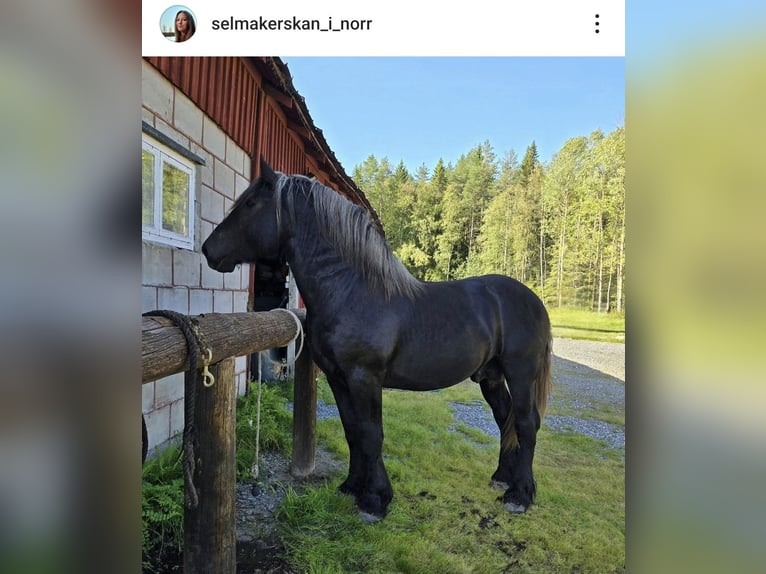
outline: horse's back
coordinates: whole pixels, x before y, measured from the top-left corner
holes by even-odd
[[[514,278],[497,274],[489,274],[452,281],[425,283],[424,293],[415,304],[412,317],[415,322],[439,329],[451,330],[476,325],[483,336],[494,338],[501,334],[505,338],[516,336],[525,340],[540,334],[546,336],[550,328],[548,314],[540,298],[528,287]]]

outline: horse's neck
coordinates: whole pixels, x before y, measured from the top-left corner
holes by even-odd
[[[332,313],[348,305],[355,292],[365,281],[360,271],[342,259],[331,245],[317,233],[313,238],[307,238],[313,234],[303,234],[303,237],[295,237],[288,243],[287,258],[302,297],[309,312],[320,307]]]

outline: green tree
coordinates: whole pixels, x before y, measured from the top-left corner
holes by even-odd
[[[476,264],[471,260],[476,256],[478,248],[477,240],[485,211],[494,194],[494,181],[497,171],[495,155],[489,142],[485,142],[470,151],[459,159],[450,178],[444,194],[444,204],[442,233],[438,242],[436,258],[438,267],[443,278],[450,279],[464,277]]]
[[[352,176],[357,184],[364,192],[371,204],[375,207],[384,229],[388,235],[390,226],[395,216],[393,203],[391,199],[391,189],[390,182],[393,175],[393,169],[387,157],[379,161],[374,155],[370,155],[363,163],[355,167]]]
[[[545,167],[540,161],[535,141],[528,146],[520,164],[512,150],[499,163],[488,141],[469,150],[453,165],[438,161],[431,172],[424,164],[412,176],[401,160],[394,168],[386,157],[379,161],[372,155],[354,169],[354,178],[378,212],[394,251],[413,273],[425,280],[445,280],[486,273],[510,274],[538,291],[548,303],[587,306],[599,311],[624,310],[625,242],[625,141],[622,127],[605,136],[601,131],[568,140]]]
[[[514,179],[515,183],[512,187],[513,204],[511,225],[514,247],[514,276],[524,283],[541,284],[539,269],[540,237],[542,206],[541,202],[542,184],[542,167],[538,159],[536,145],[533,141],[527,149],[524,157]]]
[[[415,183],[401,160],[384,186],[388,197],[387,202],[389,208],[387,233],[389,241],[395,250],[411,240],[412,235],[413,207],[415,199]]]
[[[544,184],[543,198],[547,229],[552,241],[548,251],[552,278],[555,289],[556,302],[558,306],[563,306],[565,293],[570,297],[572,286],[568,284],[572,278],[566,273],[572,249],[572,235],[577,226],[578,216],[576,206],[581,189],[582,174],[587,150],[587,139],[583,137],[569,139],[554,156],[548,168]]]
[[[479,250],[475,266],[470,270],[472,274],[497,273],[512,275],[513,251],[512,221],[513,205],[513,183],[518,168],[518,164],[515,152],[511,150],[501,163],[499,176],[495,183],[495,195],[488,205],[482,221],[482,227],[478,238]]]
[[[616,283],[616,295],[614,305],[618,311],[622,311],[622,278],[624,267],[625,198],[624,193],[625,167],[625,150],[624,129],[619,128],[605,137],[597,131],[592,136],[593,144],[588,169],[589,173],[588,186],[593,207],[592,216],[592,254],[596,270],[593,283],[593,309],[600,311],[608,311],[612,309],[612,284]]]
[[[441,232],[443,188],[439,188],[438,184],[429,178],[428,168],[424,165],[419,168],[414,181],[414,195],[411,207],[410,234],[405,242],[396,250],[396,254],[409,269],[417,276],[423,279],[430,280],[439,278],[435,271],[435,264],[434,255],[436,251],[438,238]],[[443,164],[440,160],[434,173],[441,173],[441,177],[447,177]]]
[[[539,168],[540,164],[535,141],[533,140],[527,149],[525,155],[519,168],[515,173],[514,182],[524,187],[528,186],[534,172]]]
[[[546,233],[549,237],[548,256],[550,282],[555,288],[556,305],[571,304],[589,307],[597,311],[622,310],[624,298],[623,286],[624,268],[624,129],[620,128],[606,136],[598,129],[588,136],[570,139],[554,157],[546,171],[543,188]]]

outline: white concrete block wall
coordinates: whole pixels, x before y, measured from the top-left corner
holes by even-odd
[[[197,315],[207,313],[212,309],[213,299],[212,291],[205,289],[190,289],[190,304],[189,315]]]
[[[228,207],[249,185],[251,173],[251,158],[211,119],[146,61],[142,61],[142,120],[203,160],[206,164],[197,166],[195,245],[194,251],[166,246],[160,243],[144,241],[142,249],[142,310],[168,309],[192,315],[214,312],[245,312],[247,308],[250,271],[248,265],[242,265],[229,275],[210,270],[199,250],[203,241],[223,218]],[[179,373],[142,386],[142,408],[146,418],[150,450],[160,448],[183,430],[183,374]],[[235,374],[238,393],[244,394],[248,380],[247,357],[236,358]]]
[[[220,158],[225,158],[226,142],[227,137],[221,128],[212,120],[206,116],[203,119],[203,140],[201,145],[211,153]]]
[[[247,389],[247,385],[249,381],[249,374],[247,371],[247,357],[242,356],[235,359],[235,372],[237,372],[237,387],[239,395],[244,395]]]
[[[235,173],[233,169],[225,164],[224,162],[216,158],[215,160],[214,173],[214,186],[216,190],[220,190],[225,196],[233,199],[235,192]]]

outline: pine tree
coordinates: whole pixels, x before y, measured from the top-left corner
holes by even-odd
[[[535,141],[528,146],[520,166],[514,175],[512,189],[512,218],[511,223],[514,259],[513,264],[514,276],[523,282],[531,284],[537,284],[541,283],[539,274],[540,240],[540,233],[542,213],[541,197],[542,181],[542,167],[539,161]]]
[[[558,306],[563,306],[565,293],[569,298],[572,294],[569,284],[571,277],[569,273],[569,256],[572,249],[572,234],[576,227],[577,215],[576,205],[578,196],[581,191],[582,168],[587,148],[587,140],[583,137],[569,139],[553,158],[548,168],[545,180],[543,198],[547,220],[546,227],[553,241],[548,251],[552,280],[556,290],[556,302]]]
[[[546,301],[587,306],[600,311],[624,309],[625,243],[625,158],[624,127],[605,136],[601,131],[568,140],[545,167],[540,163],[535,141],[531,141],[520,164],[512,150],[498,163],[489,141],[475,147],[460,157],[454,166],[440,159],[431,171],[422,164],[413,177],[401,161],[394,167],[386,157],[379,161],[373,154],[354,169],[353,176],[379,214],[393,249],[414,274],[426,280],[455,279],[475,274],[500,273],[511,275],[538,290]]]

